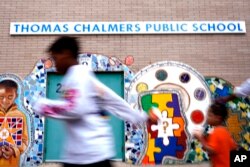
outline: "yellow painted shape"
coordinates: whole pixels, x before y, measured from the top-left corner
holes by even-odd
[[[249,142],[250,144],[250,133],[248,131],[245,135],[244,133],[244,137],[248,144]]]
[[[146,155],[149,157],[149,162],[155,162],[154,155],[155,152],[159,153],[160,151],[161,153],[161,149],[159,147],[155,147],[155,140],[154,138],[152,139],[150,134],[149,133],[148,140],[148,147]]]
[[[168,108],[167,105],[168,102],[172,102],[172,94],[170,93],[163,93],[165,94],[161,93],[163,94],[152,94],[152,103],[157,103],[158,105],[158,107],[161,112],[165,110],[166,112],[167,110],[168,116],[168,117],[172,118],[174,113],[174,108]]]
[[[212,84],[211,86],[210,84],[210,88],[211,92],[215,92],[216,87]]]

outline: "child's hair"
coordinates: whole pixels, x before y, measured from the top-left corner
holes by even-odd
[[[210,109],[210,113],[211,111],[214,115],[221,116],[223,122],[224,121],[228,118],[228,110],[226,106],[224,105],[226,104],[216,102],[212,104],[211,103]]]
[[[77,59],[78,53],[79,55],[79,51],[80,49],[79,44],[76,38],[67,36],[63,36],[59,38],[52,44],[51,45],[47,50],[47,52],[61,53],[66,50],[70,51],[75,59]]]
[[[0,86],[2,86],[8,88],[15,88],[17,91],[18,87],[18,86],[16,82],[12,80],[4,80],[0,82]]]

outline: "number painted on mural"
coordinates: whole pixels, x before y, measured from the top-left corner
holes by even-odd
[[[61,94],[65,92],[62,90],[62,84],[61,83],[57,83],[57,87],[56,92],[57,93]]]

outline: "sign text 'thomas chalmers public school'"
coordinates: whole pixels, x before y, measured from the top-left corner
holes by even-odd
[[[246,27],[244,21],[177,21],[173,21],[169,22],[12,22],[10,25],[10,35],[50,35],[77,34],[84,34],[88,35],[95,34],[207,34],[230,33],[246,33]]]

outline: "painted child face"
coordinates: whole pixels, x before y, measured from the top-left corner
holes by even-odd
[[[11,107],[15,100],[17,96],[17,90],[14,88],[8,88],[1,86],[0,87],[0,104],[1,108],[5,110],[5,111],[9,111],[7,110]]]

